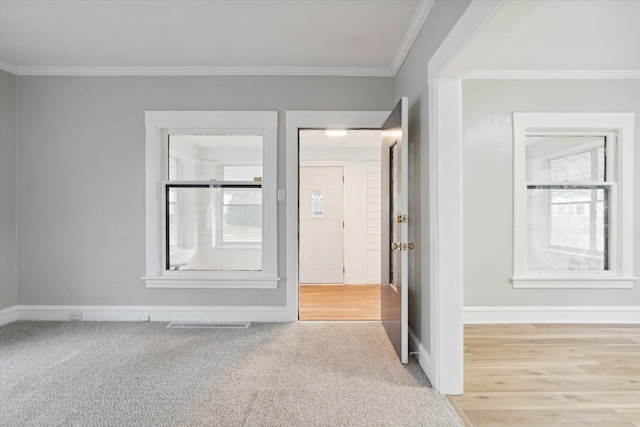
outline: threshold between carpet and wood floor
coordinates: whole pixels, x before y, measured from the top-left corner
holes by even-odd
[[[463,426],[447,399],[433,391],[415,361],[404,367],[399,361],[380,322],[335,322],[253,323],[247,329],[166,329],[166,322],[24,322],[19,321],[0,327],[0,426],[42,425],[50,426],[89,425],[160,426],[178,425],[261,426]]]

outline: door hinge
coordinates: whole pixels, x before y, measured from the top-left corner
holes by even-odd
[[[345,274],[346,270],[344,266],[343,269],[343,274]]]
[[[343,221],[343,229],[345,226],[345,221]]]

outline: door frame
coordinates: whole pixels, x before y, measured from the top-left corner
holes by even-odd
[[[287,185],[286,200],[286,303],[287,320],[292,321],[298,321],[299,309],[299,206],[299,131],[306,129],[342,128],[349,129],[380,129],[391,111],[286,111],[286,181]]]
[[[429,115],[429,228],[430,232],[429,249],[431,266],[430,271],[430,326],[430,357],[423,360],[422,350],[419,355],[421,366],[426,367],[426,372],[434,388],[443,394],[463,394],[463,323],[463,254],[464,236],[462,210],[463,189],[462,184],[463,163],[462,152],[462,81],[476,64],[491,53],[494,48],[528,17],[543,4],[544,0],[535,0],[523,2],[510,2],[503,0],[473,0],[428,62],[427,74]]]

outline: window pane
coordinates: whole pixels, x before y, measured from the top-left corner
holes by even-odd
[[[177,163],[175,167],[177,172],[172,175],[172,166],[170,160],[168,180],[194,181],[223,180],[232,180],[225,176],[224,165],[237,164],[249,164],[261,172],[255,175],[253,170],[242,172],[247,174],[251,173],[250,179],[241,179],[253,181],[254,176],[262,176],[262,153],[263,137],[259,135],[169,135],[169,141],[168,154],[170,159],[176,159]]]
[[[605,144],[606,138],[601,136],[574,136],[550,135],[548,136],[527,136],[525,149],[526,165],[526,181],[531,182],[605,182]]]
[[[178,160],[175,158],[171,157],[170,159],[169,157],[169,164],[168,179],[171,180],[178,180]]]
[[[550,227],[550,246],[587,250],[590,250],[590,213],[588,204],[554,204],[551,206]]]
[[[177,205],[173,203],[169,203],[169,246],[173,246],[178,244],[178,218]]]
[[[598,148],[597,151],[597,181],[602,182],[606,181],[605,156],[605,149],[603,145],[602,147]]]
[[[223,216],[223,242],[261,242],[262,238],[262,205],[229,205],[224,207]]]
[[[249,188],[224,188],[224,205],[262,205],[262,194],[261,189]]]
[[[608,269],[608,258],[607,249],[608,228],[606,211],[608,204],[608,189],[586,188],[570,189],[529,188],[528,192],[527,205],[528,213],[527,244],[527,270],[532,271],[596,271]],[[598,193],[604,196],[604,200],[598,201]]]
[[[166,268],[195,271],[257,271],[262,269],[262,222],[260,205],[224,205],[223,188],[187,188],[181,187],[169,189],[177,193],[177,208],[180,214],[177,220],[177,226],[180,231],[178,244],[169,247]],[[226,235],[238,239],[230,241],[244,242],[244,245],[224,245]],[[261,199],[261,189],[246,189],[255,198]],[[171,214],[167,240],[171,240]],[[245,189],[233,189],[234,192]],[[170,213],[171,209],[171,203],[168,207]]]
[[[592,171],[592,160],[591,151],[579,154],[560,158],[550,161],[550,181],[555,182],[587,182],[591,181]]]
[[[228,165],[223,167],[223,176],[225,181],[258,181],[262,180],[262,165],[255,165],[249,166],[245,165],[231,166]]]
[[[261,189],[246,188],[236,188],[230,189],[226,188],[223,192],[224,205],[223,218],[223,242],[261,242],[262,238],[262,194]]]

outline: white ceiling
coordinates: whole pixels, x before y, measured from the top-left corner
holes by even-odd
[[[0,68],[21,75],[324,75],[393,76],[397,72],[436,0],[0,0]],[[541,72],[552,70],[590,71],[615,70],[627,78],[637,78],[640,73],[640,0],[506,0],[505,6],[536,4],[535,10],[518,25],[496,21],[486,24],[509,28],[499,45],[472,65],[475,78],[493,78],[528,75],[508,72],[521,71],[539,77]]]
[[[547,0],[527,18],[487,56],[476,65],[477,70],[640,70],[640,0]]]
[[[160,67],[200,70],[213,74],[230,70],[239,74],[243,72],[287,73],[348,75],[393,75],[399,67],[433,4],[432,0],[129,0],[0,0],[0,58],[6,67],[28,72],[40,69],[111,69],[150,70]]]

